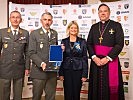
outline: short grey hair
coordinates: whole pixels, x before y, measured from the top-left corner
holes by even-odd
[[[43,17],[45,15],[50,15],[52,18],[53,20],[53,17],[51,13],[50,12],[46,12],[42,14],[41,17]]]

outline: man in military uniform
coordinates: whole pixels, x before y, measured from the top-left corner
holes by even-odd
[[[20,24],[22,20],[21,15],[18,11],[12,11],[9,18],[11,25],[12,26],[7,28],[1,29],[0,30],[0,48],[1,52],[0,57],[0,92],[0,100],[10,100],[11,82],[13,82],[13,100],[22,100],[22,92],[24,77],[25,74],[28,74],[29,67],[28,50],[28,41],[29,35],[28,31],[25,30],[19,27],[19,23]]]
[[[32,60],[32,67],[30,75],[31,79],[32,77],[33,87],[33,96],[32,100],[41,100],[41,97],[44,89],[45,92],[45,100],[55,100],[56,87],[57,81],[57,73],[52,71],[46,71],[47,68],[53,66],[52,63],[49,62],[49,49],[50,45],[57,45],[57,32],[49,27],[51,26],[51,25],[53,21],[53,17],[52,17],[51,13],[47,12],[42,14],[41,18],[40,22],[41,20],[42,27],[38,29],[33,31],[30,33],[29,48],[29,55]]]

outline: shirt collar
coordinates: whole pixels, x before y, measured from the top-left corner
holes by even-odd
[[[17,29],[14,29],[11,25],[11,30],[13,34],[14,30],[16,30],[17,33],[19,30],[19,26]]]
[[[42,28],[45,34],[47,32],[47,30],[42,27]],[[49,34],[50,32],[50,30],[48,30]]]

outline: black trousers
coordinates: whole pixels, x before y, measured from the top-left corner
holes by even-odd
[[[0,100],[10,100],[11,86],[11,80],[13,83],[13,100],[22,100],[22,92],[24,79],[22,78],[18,79],[11,79],[13,80],[7,79],[0,79]]]
[[[82,85],[82,80],[81,82],[82,74],[82,70],[65,70],[64,73],[64,84],[63,82],[64,88],[64,100],[80,100],[80,93]]]

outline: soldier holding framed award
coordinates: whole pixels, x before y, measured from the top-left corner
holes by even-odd
[[[44,90],[45,92],[45,100],[55,100],[56,87],[57,81],[57,72],[53,71],[46,71],[50,66],[50,69],[53,65],[53,63],[51,62],[49,62],[49,55],[50,45],[57,45],[58,40],[57,37],[57,32],[49,27],[52,25],[53,20],[53,16],[48,12],[44,12],[46,13],[43,13],[40,20],[42,25],[42,27],[38,29],[31,32],[29,42],[29,55],[32,60],[32,66],[30,76],[32,80],[33,84],[33,96],[32,100],[41,100],[41,97]]]

